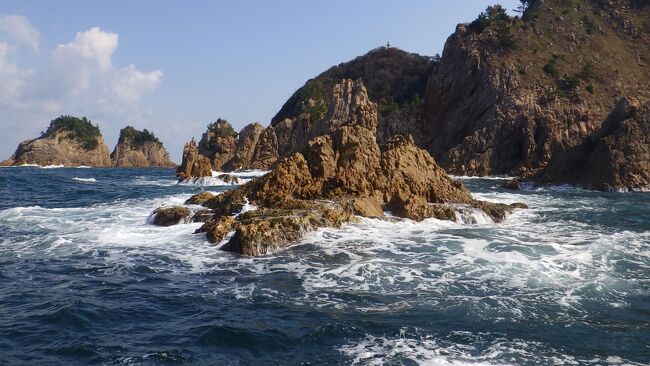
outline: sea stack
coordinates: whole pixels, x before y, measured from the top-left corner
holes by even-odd
[[[10,165],[36,164],[42,166],[54,165],[108,167],[112,165],[109,154],[109,150],[97,125],[93,125],[86,117],[80,118],[72,116],[62,116],[51,121],[50,126],[40,137],[20,143],[12,157],[0,163],[5,166]]]
[[[118,142],[110,156],[114,166],[119,167],[175,167],[176,165],[171,160],[167,151],[160,140],[151,132],[146,129],[142,131],[137,130],[130,125],[120,130],[120,134]]]

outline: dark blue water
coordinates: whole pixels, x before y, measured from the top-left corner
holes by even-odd
[[[173,365],[346,364],[458,365],[463,364],[650,364],[650,193],[605,193],[571,189],[552,189],[515,193],[499,190],[499,179],[468,179],[464,181],[479,198],[503,202],[524,201],[532,207],[511,215],[506,222],[496,225],[477,212],[473,218],[478,224],[425,221],[421,223],[368,220],[336,230],[321,230],[297,245],[263,258],[244,258],[217,250],[200,235],[191,234],[200,223],[161,228],[146,223],[151,211],[158,206],[182,203],[190,195],[201,190],[222,191],[225,185],[177,185],[170,169],[79,169],[1,168],[0,173],[0,364],[19,365],[66,364]]]

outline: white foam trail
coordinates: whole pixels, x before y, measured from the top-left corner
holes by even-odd
[[[94,178],[86,178],[74,177],[70,179],[78,182],[91,183],[95,183],[98,181]]]
[[[215,177],[219,175],[226,174],[238,177],[259,177],[263,176],[269,172],[270,171],[258,170],[243,170],[239,171],[225,172],[216,171],[212,171],[212,176]]]
[[[505,176],[467,176],[449,175],[452,179],[463,180],[508,180],[513,179],[513,177]]]
[[[40,168],[45,169],[50,169],[63,168],[66,166],[64,165],[49,165],[45,166],[40,166]]]

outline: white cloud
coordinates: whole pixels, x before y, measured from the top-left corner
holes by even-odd
[[[161,81],[163,74],[159,69],[148,73],[144,73],[136,69],[134,65],[129,65],[129,66],[116,71],[111,83],[111,90],[118,99],[127,103],[134,103],[138,101],[143,94],[151,93],[157,88]]]
[[[6,139],[33,137],[47,127],[47,122],[61,114],[71,114],[93,118],[100,124],[103,134],[110,139],[126,122],[132,123],[151,115],[142,98],[155,92],[162,80],[163,74],[161,70],[141,71],[132,64],[120,68],[114,65],[114,53],[118,50],[119,38],[118,33],[108,32],[96,27],[77,33],[70,42],[58,45],[40,59],[32,57],[28,59],[38,66],[33,69],[19,65],[15,60],[22,47],[38,48],[38,30],[32,27],[32,32],[16,31],[12,32],[13,43],[0,41],[0,106],[3,116],[0,122],[13,136],[0,136],[0,146],[6,145],[9,150],[19,142]],[[0,32],[6,31],[7,24],[30,24],[26,17],[6,16],[0,19]]]
[[[32,25],[26,17],[17,15],[8,15],[0,18],[0,31],[6,34],[15,41],[28,46],[35,51],[39,50],[40,39],[41,35],[37,28]]]
[[[9,60],[9,54],[10,46],[6,43],[0,43],[0,101],[12,102],[15,106],[19,106],[23,104],[22,99],[23,93],[34,73],[31,69],[21,69]]]
[[[66,44],[58,45],[53,52],[53,58],[57,61],[65,61],[81,62],[85,63],[89,66],[96,66],[102,71],[106,71],[112,68],[112,56],[118,45],[119,39],[118,34],[104,31],[97,27],[93,27],[87,31],[77,33],[73,41]]]

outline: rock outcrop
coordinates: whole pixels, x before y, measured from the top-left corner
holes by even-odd
[[[164,147],[161,141],[146,129],[139,131],[129,125],[121,130],[119,140],[112,153],[111,158],[114,166],[119,167],[175,167],[176,165],[171,160],[167,151]]]
[[[229,232],[235,232],[221,248],[246,255],[262,255],[297,240],[305,233],[321,227],[337,227],[344,223],[357,220],[355,214],[372,217],[384,216],[383,209],[390,210],[397,216],[419,220],[432,217],[455,220],[454,205],[462,205],[482,209],[498,222],[515,207],[474,200],[463,184],[448,177],[428,153],[415,145],[411,137],[394,136],[381,145],[377,141],[378,110],[376,104],[370,101],[365,87],[361,81],[344,80],[334,86],[325,116],[317,121],[310,132],[310,137],[303,149],[279,161],[272,171],[237,188],[205,200],[205,194],[191,198],[190,202],[200,202],[213,213],[198,232],[207,232],[209,241],[221,242]],[[251,205],[258,209],[250,210]]]
[[[189,143],[185,144],[183,152],[182,162],[178,167],[176,173],[180,180],[183,180],[193,178],[208,177],[212,175],[211,161],[206,156],[199,153],[199,148],[195,140],[193,138]]]
[[[80,119],[72,116],[62,116],[50,122],[50,126],[40,137],[20,143],[12,157],[2,162],[3,165],[12,165],[35,164],[43,166],[52,165],[108,167],[112,165],[108,148],[105,143],[98,127],[85,118]]]

